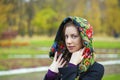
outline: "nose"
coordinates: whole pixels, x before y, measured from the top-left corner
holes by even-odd
[[[72,40],[69,36],[66,40],[67,45],[68,44],[71,44],[72,42]]]

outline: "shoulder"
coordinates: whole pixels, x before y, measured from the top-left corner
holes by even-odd
[[[101,77],[104,75],[104,66],[101,64],[97,62],[96,62],[88,69],[88,73],[89,72],[94,74],[95,72],[96,74],[97,75]]]
[[[100,70],[100,72],[104,72],[104,66],[101,64],[97,62],[95,62],[90,68],[90,70],[95,70],[99,72]]]
[[[97,62],[96,62],[91,66],[90,66],[88,70],[85,72],[81,73],[80,78],[80,80],[82,79],[89,80],[102,80],[103,74],[104,76],[104,66],[101,64]]]

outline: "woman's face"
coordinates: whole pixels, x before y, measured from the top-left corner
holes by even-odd
[[[66,26],[65,31],[65,41],[67,48],[69,51],[70,52],[72,53],[77,51],[82,48],[82,45],[81,38],[77,29],[74,25],[68,25],[70,26]]]

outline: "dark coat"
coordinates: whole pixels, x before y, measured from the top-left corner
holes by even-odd
[[[88,70],[86,72],[80,73],[79,77],[77,78],[79,79],[76,79],[76,76],[78,72],[78,68],[76,67],[71,67],[59,68],[59,71],[60,73],[55,80],[103,80],[102,79],[104,73],[104,69],[103,65],[100,64],[96,62],[91,66],[90,66]],[[49,80],[51,79],[46,79],[46,75],[44,79],[45,80]]]

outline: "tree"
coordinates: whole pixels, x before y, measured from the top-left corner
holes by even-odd
[[[106,7],[106,12],[105,16],[106,14],[105,20],[105,24],[107,27],[106,32],[110,35],[112,35],[113,30],[115,33],[120,33],[120,29],[118,28],[120,28],[120,24],[119,20],[120,16],[119,13],[120,15],[120,8],[118,2],[119,4],[118,0],[113,0],[115,1],[112,0],[108,0],[110,1],[105,1]]]
[[[55,28],[57,23],[56,18],[56,12],[54,11],[50,8],[46,8],[38,12],[37,13],[32,21],[32,24],[35,26],[37,26],[37,29],[40,34],[42,34],[49,33],[47,34],[51,35],[55,32],[53,31],[57,28]]]

